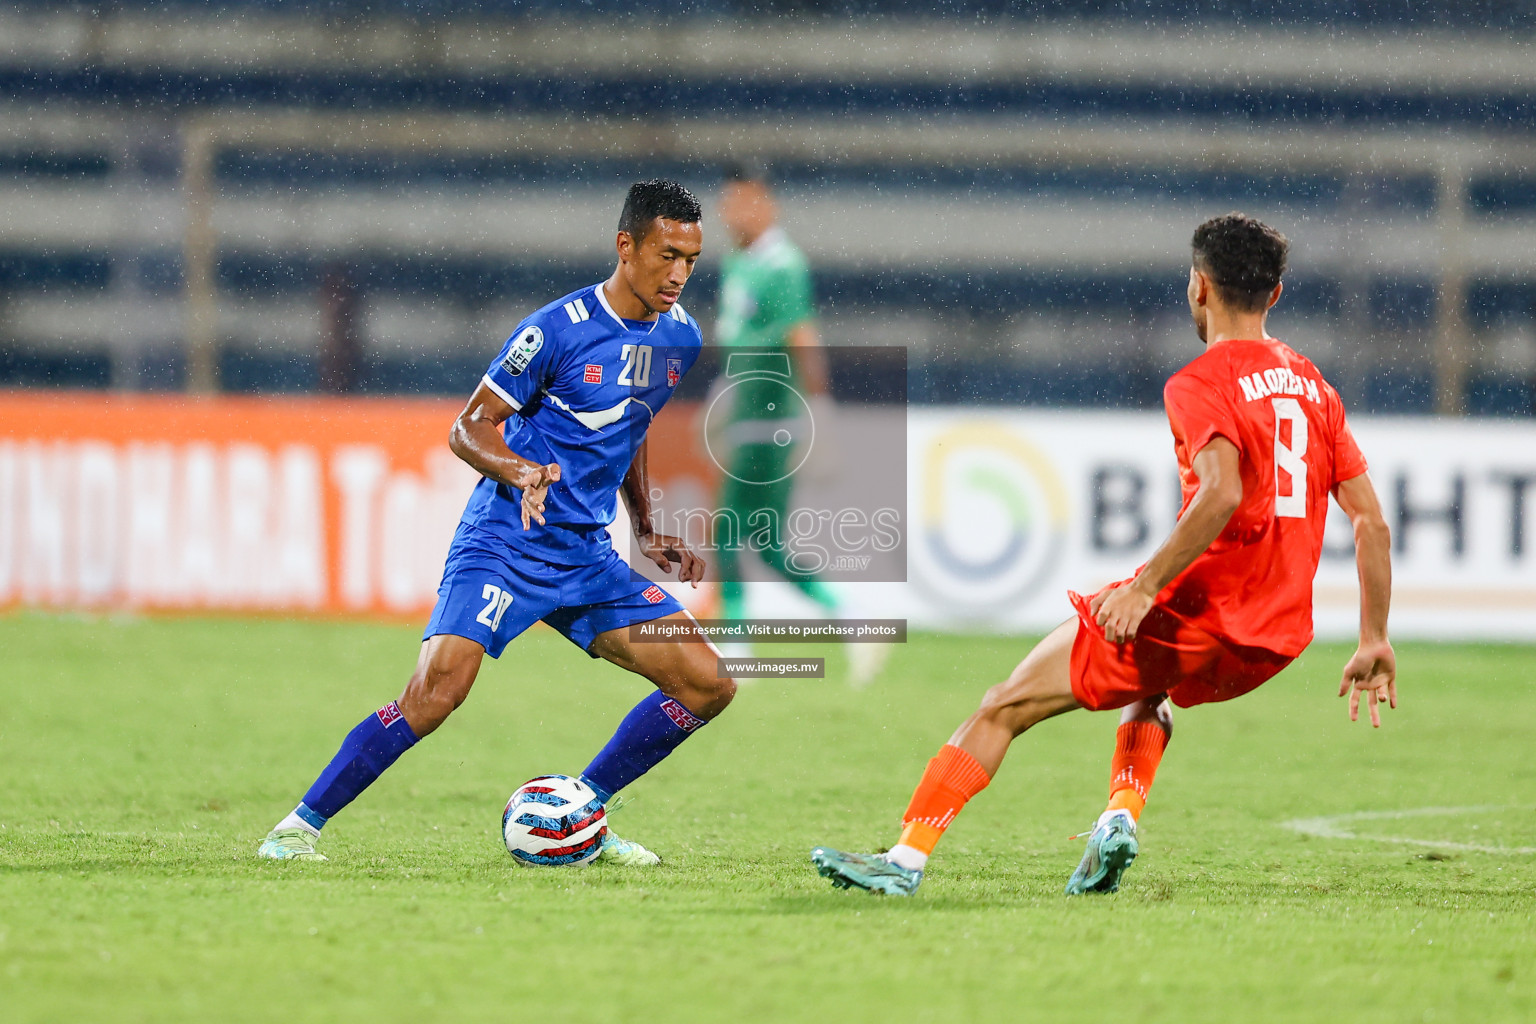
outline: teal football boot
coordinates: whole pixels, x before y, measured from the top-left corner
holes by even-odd
[[[1079,895],[1093,892],[1110,893],[1117,891],[1123,874],[1137,856],[1139,847],[1136,837],[1136,823],[1127,811],[1117,811],[1098,822],[1088,835],[1085,854],[1065,887],[1065,895]]]
[[[638,843],[620,838],[610,828],[605,833],[601,841],[601,851],[594,860],[597,863],[612,864],[624,867],[640,867],[653,866],[660,863],[660,857]]]
[[[261,858],[279,860],[310,860],[325,861],[329,859],[315,849],[315,842],[318,837],[305,829],[297,828],[273,829],[259,847],[256,855]]]
[[[830,879],[835,888],[855,887],[874,893],[897,896],[910,896],[915,892],[923,876],[923,871],[905,868],[875,854],[846,853],[831,848],[817,847],[811,853],[811,859],[822,876]]]
[[[592,863],[604,863],[624,867],[645,867],[659,865],[661,858],[640,844],[617,836],[614,832],[610,821],[601,841],[600,852]],[[627,805],[629,801],[623,794],[610,797],[605,807],[605,815],[610,816]]]

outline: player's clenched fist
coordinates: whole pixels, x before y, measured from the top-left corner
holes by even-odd
[[[561,478],[560,465],[552,464],[535,466],[525,471],[512,479],[512,484],[522,491],[521,504],[521,519],[523,528],[528,529],[532,520],[541,525],[545,525],[544,514],[547,491],[550,485]]]

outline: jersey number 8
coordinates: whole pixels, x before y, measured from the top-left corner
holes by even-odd
[[[1280,398],[1272,398],[1275,417],[1274,459],[1275,463],[1275,513],[1276,517],[1305,518],[1307,511],[1307,467],[1305,459],[1308,443],[1308,421],[1298,400],[1290,397]],[[1291,425],[1289,445],[1282,440],[1281,424],[1288,421]],[[1289,490],[1284,492],[1281,487],[1281,473],[1289,477]]]

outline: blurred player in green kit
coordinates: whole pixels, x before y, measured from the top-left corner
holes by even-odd
[[[827,356],[817,332],[811,273],[805,256],[778,224],[778,209],[764,169],[742,162],[727,167],[717,215],[736,248],[722,260],[715,341],[724,348],[749,350],[737,356],[727,353],[726,375],[719,378],[708,418],[712,451],[723,456],[718,510],[731,514],[745,538],[761,538],[757,523],[785,524],[798,470],[808,457],[803,444],[811,420],[815,423],[817,453],[825,463],[834,447],[829,436],[833,417]],[[830,617],[838,617],[839,600],[825,582],[793,565],[779,531],[766,543],[749,543],[772,572],[795,585]],[[747,613],[741,567],[742,550],[717,538],[723,618],[742,619]],[[847,644],[851,681],[865,684],[877,673],[890,648],[883,644]],[[747,655],[744,645],[724,645],[729,656]]]

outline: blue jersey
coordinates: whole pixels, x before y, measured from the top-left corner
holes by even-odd
[[[599,284],[577,291],[538,310],[519,324],[484,377],[485,384],[516,410],[503,429],[511,451],[537,464],[558,463],[562,476],[547,492],[544,525],[521,526],[521,491],[482,477],[460,520],[495,536],[516,550],[559,565],[588,565],[604,559],[612,546],[605,526],[615,518],[618,490],[649,427],[700,353],[701,335],[697,322],[678,305],[652,322],[623,320],[611,309]]]

